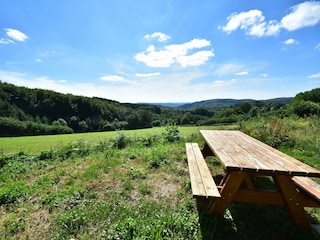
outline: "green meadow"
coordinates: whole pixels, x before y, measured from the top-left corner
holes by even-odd
[[[245,121],[236,125],[220,127],[180,127],[172,126],[128,131],[8,138],[0,138],[0,239],[233,239],[320,239],[316,232],[300,229],[294,226],[285,208],[272,206],[233,203],[223,216],[209,215],[198,211],[197,202],[192,197],[185,151],[185,142],[198,142],[201,146],[203,142],[198,129],[238,129],[287,153],[319,169],[319,118],[296,119],[292,118],[277,119],[272,117]],[[216,159],[210,157],[207,161],[212,174],[222,174],[223,170]],[[319,224],[320,214],[318,209],[308,209],[310,221],[314,224]]]

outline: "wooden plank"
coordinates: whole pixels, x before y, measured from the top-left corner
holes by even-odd
[[[211,142],[211,147],[215,153],[222,163],[227,166],[234,165],[238,165],[240,170],[251,171],[264,171],[265,173],[272,172],[272,169],[268,168],[264,163],[254,156],[251,152],[247,151],[240,146],[238,142],[234,139],[234,135],[235,131],[214,130],[212,131],[200,131],[205,136],[207,144],[210,146]],[[225,156],[227,152],[227,157]]]
[[[200,149],[197,143],[194,143],[192,144],[194,153],[196,157],[199,170],[202,180],[203,184],[208,196],[216,198],[220,198],[220,194],[215,183],[208,167],[203,157]]]
[[[282,172],[284,168],[290,175],[309,176],[314,176],[320,177],[320,171],[292,157],[287,155],[276,149],[239,131],[235,131],[235,135],[238,135],[238,141],[241,146],[249,151],[251,151],[257,155],[257,157],[263,159],[267,165],[271,168],[275,169],[276,172]],[[250,149],[250,143],[252,147]]]
[[[246,135],[239,131],[233,131],[229,138],[237,144],[243,149],[243,151],[250,153],[249,161],[253,161],[260,165],[261,167],[256,171],[259,172],[268,173],[270,172],[284,174],[289,174],[289,170],[284,167],[280,165],[275,162],[275,158],[270,157],[270,154],[265,151],[264,149],[260,148],[260,145],[256,145],[261,142],[257,140]]]
[[[229,170],[240,170],[241,168],[237,162],[235,161],[234,160],[232,156],[225,150],[223,145],[221,145],[221,142],[212,137],[211,132],[212,131],[204,130],[200,130],[200,132],[204,138],[206,142],[206,143],[210,148],[214,154],[220,161],[224,169]]]
[[[310,178],[308,177],[293,177],[293,180],[296,185],[297,185],[298,189],[299,189],[303,191],[311,197],[317,204],[319,208],[320,206],[320,184],[317,183]]]
[[[275,149],[270,146],[239,131],[225,130],[200,130],[208,145],[220,160],[225,169],[236,169],[237,165],[241,170],[254,171],[266,173],[275,172],[275,173],[299,176],[309,176],[320,177],[320,171],[289,156]]]
[[[193,196],[206,196],[206,194],[198,168],[195,155],[194,154],[193,148],[191,143],[186,143],[186,148],[188,164],[189,172],[191,183],[192,192]]]
[[[190,176],[193,196],[197,197],[214,198],[220,198],[220,194],[218,189],[207,166],[200,149],[197,143],[186,143],[187,156]]]
[[[280,205],[285,205],[285,203],[282,196],[280,192],[276,191],[265,191],[249,190],[245,190],[239,189],[236,194],[233,200],[233,202],[241,202],[250,203],[261,204]]]

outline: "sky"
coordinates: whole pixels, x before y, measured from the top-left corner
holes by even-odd
[[[218,98],[251,99],[261,100],[282,97],[293,97],[299,93],[320,87],[320,1],[274,0],[216,0],[114,0],[54,0],[1,0],[0,15],[0,81],[22,86],[52,90],[59,92],[91,97],[98,97],[123,102],[138,103],[193,102]]]

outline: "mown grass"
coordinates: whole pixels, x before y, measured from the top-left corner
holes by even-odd
[[[85,138],[68,134],[64,143],[55,148],[57,141],[52,141],[52,145],[35,146],[34,150],[24,151],[20,147],[15,148],[16,152],[10,153],[3,148],[0,160],[0,239],[122,239],[242,239],[320,239],[316,233],[294,227],[285,209],[280,207],[246,204],[232,204],[223,216],[207,215],[198,211],[198,206],[205,203],[196,202],[192,197],[185,153],[185,142],[197,142],[203,145],[203,140],[198,131],[200,127],[184,128],[159,128],[155,133],[153,129],[133,132],[117,132],[105,137]],[[222,170],[215,159],[207,159],[213,174],[221,174]],[[319,213],[315,209],[308,213],[313,223],[319,223]],[[250,131],[252,122],[246,122],[242,130]],[[304,161],[316,162],[317,156],[309,156]],[[285,148],[285,142],[280,146]],[[75,138],[67,139],[70,135]]]
[[[91,143],[98,143],[105,140],[111,139],[117,136],[119,132],[125,132],[125,136],[133,136],[137,135],[141,137],[156,135],[163,132],[166,127],[157,127],[159,128],[154,128],[135,130],[100,132],[83,133],[73,134],[52,135],[38,136],[14,137],[0,137],[0,152],[7,153],[16,153],[20,151],[32,153],[36,153],[53,148],[57,148],[76,141],[81,141]],[[182,135],[189,135],[198,131],[202,127],[179,127],[179,131],[180,131]],[[213,129],[218,127],[206,127],[206,129]]]

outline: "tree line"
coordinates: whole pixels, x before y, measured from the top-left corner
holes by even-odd
[[[40,89],[32,89],[17,86],[7,83],[0,82],[0,136],[14,136],[71,133],[80,132],[105,131],[110,131],[122,129],[136,129],[167,125],[171,124],[182,125],[207,125],[227,123],[232,123],[260,115],[271,114],[278,114],[279,116],[289,114],[296,114],[302,117],[308,115],[319,114],[320,104],[320,89],[315,89],[308,92],[298,94],[293,100],[291,104],[271,103],[265,103],[260,101],[246,102],[230,107],[222,107],[209,108],[201,107],[189,110],[145,104],[141,104],[121,103],[116,101],[94,97],[92,98],[59,93],[52,91]]]

